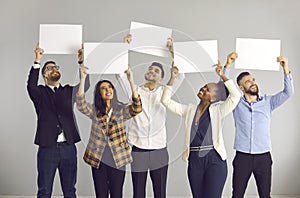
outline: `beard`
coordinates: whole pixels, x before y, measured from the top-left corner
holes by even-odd
[[[58,81],[61,77],[61,74],[58,72],[57,72],[54,73],[53,72],[49,78],[49,80],[54,82]],[[54,76],[55,73],[57,74],[55,75]]]
[[[251,91],[251,88],[248,89],[244,92],[251,95],[258,96],[259,90],[257,85],[255,85],[256,89],[256,91]]]

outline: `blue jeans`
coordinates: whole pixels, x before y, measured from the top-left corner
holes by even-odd
[[[42,198],[50,198],[52,194],[53,183],[56,171],[58,169],[60,177],[61,187],[65,198],[71,198],[76,197],[76,189],[75,187],[77,175],[77,153],[76,146],[73,144],[62,143],[52,147],[39,147],[37,155],[38,182],[38,193],[37,197]]]
[[[212,148],[205,156],[201,157],[199,156],[199,152],[190,152],[188,170],[188,177],[192,193],[194,198],[221,198],[224,185],[226,180],[227,174],[227,165],[226,160],[222,160],[218,153]]]

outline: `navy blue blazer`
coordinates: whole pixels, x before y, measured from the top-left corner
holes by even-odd
[[[50,87],[43,85],[38,85],[39,73],[40,69],[35,69],[32,67],[29,74],[27,84],[27,90],[32,101],[35,107],[36,112],[37,116],[37,128],[34,143],[40,146],[52,146],[56,145],[58,135],[63,131],[66,139],[68,143],[75,143],[81,141],[79,134],[73,109],[76,98],[76,94],[79,88],[79,84],[75,86],[66,85],[62,86],[62,85],[54,92]],[[85,91],[89,88],[90,84],[89,75],[86,79],[85,87]]]

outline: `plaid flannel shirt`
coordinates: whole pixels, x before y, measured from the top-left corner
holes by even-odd
[[[121,109],[117,110],[113,110],[112,115],[107,123],[107,115],[101,117],[97,117],[95,109],[93,105],[85,101],[85,96],[84,94],[80,96],[76,95],[76,99],[77,109],[91,119],[92,119],[92,125],[91,132],[88,144],[83,158],[85,162],[95,168],[99,168],[103,153],[106,145],[108,144],[114,160],[116,167],[119,168],[131,162],[132,162],[131,150],[128,143],[126,132],[126,121],[136,115],[142,111],[142,106],[141,102],[140,97],[136,98],[132,98],[132,104],[128,105],[124,105]]]

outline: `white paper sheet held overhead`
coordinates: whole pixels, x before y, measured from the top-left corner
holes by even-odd
[[[235,62],[235,68],[240,69],[245,69],[264,70],[279,71],[279,64],[277,61],[277,57],[280,56],[281,42],[280,40],[262,39],[240,38],[236,38],[236,52],[238,53],[238,57]]]
[[[198,41],[178,42],[174,42],[174,64],[179,68],[179,72],[182,73],[207,72],[215,71],[215,68],[212,66],[218,62],[218,45],[217,40],[208,40],[206,41]]]
[[[120,74],[124,72],[128,67],[128,51],[129,45],[126,43],[84,43],[85,63],[85,64],[89,69],[88,68],[88,73],[93,74]]]
[[[168,57],[170,53],[167,47],[166,48],[167,41],[172,35],[172,29],[141,23],[135,22],[131,22],[130,29],[130,33],[132,36],[132,40],[130,44],[130,50],[136,51],[137,52],[149,54],[159,56]]]
[[[77,54],[79,49],[81,48],[82,40],[82,25],[73,25],[53,24],[40,24],[39,39],[39,46],[44,49],[46,55],[47,54]]]

